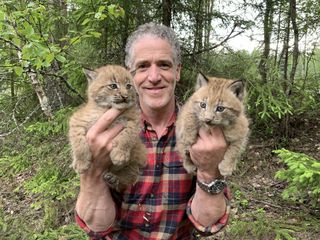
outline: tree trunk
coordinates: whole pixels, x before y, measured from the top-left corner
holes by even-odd
[[[267,67],[270,50],[270,44],[271,36],[273,25],[273,11],[274,7],[273,4],[273,0],[267,0],[266,3],[266,8],[264,16],[264,49],[259,65],[259,71],[262,79],[262,83],[265,84],[267,83],[268,73],[268,65]]]
[[[204,48],[209,48],[210,46],[210,38],[211,32],[212,26],[211,28],[212,17],[214,2],[214,0],[205,0],[206,17],[205,21],[204,34]]]
[[[30,70],[32,71],[27,72],[27,74],[31,82],[32,86],[34,90],[37,95],[41,108],[45,115],[50,119],[54,118],[53,117],[52,109],[49,102],[49,98],[48,98],[46,93],[41,83],[37,77],[37,75],[34,71]]]
[[[297,67],[298,63],[299,53],[299,45],[298,47],[299,41],[299,32],[298,27],[296,21],[297,16],[296,11],[296,0],[290,0],[290,13],[292,26],[293,30],[294,40],[294,44],[292,56],[292,66],[290,74],[290,86],[291,84],[289,91],[291,90],[292,85],[293,85]]]
[[[197,5],[197,9],[195,15],[195,25],[194,38],[193,55],[202,48],[203,32],[203,0],[199,0]]]
[[[162,23],[167,26],[169,27],[171,26],[172,14],[172,6],[173,0],[162,0]]]

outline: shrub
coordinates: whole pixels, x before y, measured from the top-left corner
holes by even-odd
[[[281,180],[284,180],[288,182],[288,185],[282,194],[282,197],[287,200],[287,199],[300,202],[309,201],[315,206],[319,201],[320,195],[320,162],[313,158],[305,154],[301,153],[292,152],[288,150],[283,149],[273,151],[280,157],[281,161],[287,165],[288,168],[277,171],[275,177]]]

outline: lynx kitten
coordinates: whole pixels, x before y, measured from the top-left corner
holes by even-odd
[[[104,176],[109,185],[119,191],[123,190],[129,185],[134,183],[139,173],[140,168],[144,166],[147,154],[146,149],[139,137],[139,112],[136,106],[136,93],[133,85],[131,76],[125,68],[115,65],[109,65],[93,70],[84,70],[88,80],[88,101],[75,112],[70,119],[69,124],[69,140],[71,145],[73,156],[73,161],[72,166],[77,172],[81,173],[89,168],[92,160],[92,155],[86,140],[86,134],[88,130],[107,109],[114,108],[124,110],[119,117],[115,120],[113,124],[122,123],[125,127],[117,137],[112,142],[113,147],[110,153],[110,157],[113,164]]]
[[[220,172],[223,176],[227,176],[231,175],[236,166],[236,162],[241,152],[246,147],[249,129],[249,124],[244,112],[243,102],[245,91],[242,81],[211,77],[208,78],[199,73],[197,80],[195,91],[193,94],[182,108],[179,114],[176,125],[177,147],[183,159],[183,164],[188,173],[196,173],[196,168],[190,158],[189,149],[196,141],[200,127],[208,127],[217,125],[221,127],[227,142],[229,144],[225,154],[224,158],[219,165]]]

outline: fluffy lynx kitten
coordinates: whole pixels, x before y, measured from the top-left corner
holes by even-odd
[[[114,108],[124,110],[124,112],[115,120],[113,124],[122,123],[125,127],[117,137],[112,142],[113,147],[110,153],[110,157],[113,164],[104,176],[111,187],[119,191],[124,190],[126,186],[134,183],[141,167],[143,167],[147,157],[146,149],[139,137],[139,117],[140,115],[136,106],[136,93],[133,85],[131,76],[125,68],[115,65],[109,65],[93,70],[84,70],[88,80],[88,101],[75,112],[70,119],[69,124],[69,140],[71,145],[73,156],[73,161],[72,166],[77,172],[81,173],[89,168],[92,160],[92,155],[86,140],[86,134],[88,130],[107,109]]]
[[[223,176],[227,176],[231,175],[236,165],[236,161],[246,145],[249,131],[249,124],[244,112],[243,100],[245,92],[243,83],[239,80],[231,80],[222,78],[206,77],[199,73],[197,80],[195,91],[182,108],[179,114],[176,125],[177,146],[178,150],[182,157],[184,166],[188,173],[196,173],[196,168],[191,160],[189,152],[190,147],[196,142],[200,127],[208,127],[217,125],[221,127],[227,142],[229,144],[223,160],[219,165],[220,172]]]

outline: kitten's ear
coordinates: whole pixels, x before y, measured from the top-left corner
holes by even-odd
[[[98,74],[97,73],[96,71],[84,68],[83,67],[83,71],[85,74],[89,84],[96,79]]]
[[[242,80],[235,80],[234,82],[229,85],[229,87],[231,90],[236,96],[240,101],[243,101],[245,93],[245,89],[244,84]]]
[[[199,72],[199,73],[197,77],[197,81],[195,86],[195,90],[198,90],[200,87],[205,86],[207,85],[209,80],[208,79],[203,73]]]

